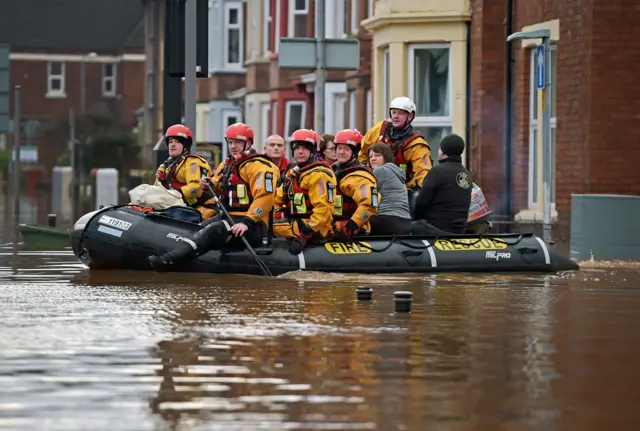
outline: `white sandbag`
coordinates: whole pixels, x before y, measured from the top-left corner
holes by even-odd
[[[129,191],[130,200],[131,204],[160,210],[175,206],[186,206],[180,194],[177,190],[167,190],[161,184],[154,185],[146,184],[142,184]]]

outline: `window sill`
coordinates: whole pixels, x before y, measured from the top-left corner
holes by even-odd
[[[210,74],[227,73],[242,74],[246,73],[246,69],[242,66],[234,65],[224,65],[223,67],[210,70]]]
[[[543,223],[543,213],[540,211],[525,209],[516,214],[514,218],[516,222],[523,223],[529,223],[534,224],[539,223]],[[555,224],[558,220],[558,215],[557,211],[552,211],[551,216],[551,222]]]
[[[266,54],[254,57],[250,59],[245,62],[245,66],[247,66],[255,64],[266,64],[270,62],[270,53],[266,53]]]
[[[67,95],[66,93],[54,92],[47,92],[45,95],[46,98],[51,99],[62,99],[67,97]]]
[[[117,98],[117,94],[115,93],[104,93],[101,95],[105,98]]]

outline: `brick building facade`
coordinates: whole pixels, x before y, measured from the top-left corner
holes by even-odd
[[[9,80],[11,87],[11,114],[13,115],[13,86],[21,85],[21,115],[22,145],[37,146],[37,165],[27,164],[26,170],[39,169],[46,182],[51,176],[51,171],[58,158],[67,148],[69,137],[69,112],[73,107],[79,123],[82,112],[82,87],[81,72],[83,63],[85,68],[84,99],[86,116],[97,116],[134,129],[137,123],[136,115],[144,100],[144,65],[142,5],[126,0],[115,0],[110,4],[95,6],[79,0],[49,2],[44,6],[36,0],[12,0],[8,2],[8,14],[2,17],[11,20],[11,25],[0,28],[0,42],[8,43],[10,50]],[[70,30],[50,32],[50,22],[76,22]]]
[[[278,68],[278,55],[279,39],[283,37],[315,37],[315,0],[293,1],[266,0],[248,4],[248,16],[246,62],[247,73],[245,102],[246,120],[256,131],[260,138],[258,147],[271,132],[287,137],[296,129],[302,127],[314,128],[315,123],[314,70],[282,69]],[[358,37],[361,44],[360,70],[354,71],[328,71],[326,78],[325,97],[325,130],[319,132],[334,133],[341,128],[356,127],[363,130],[371,124],[366,119],[371,117],[366,101],[371,98],[370,85],[370,34],[360,26],[360,22],[368,16],[372,0],[327,0],[325,15],[326,38]]]
[[[505,126],[509,116],[506,110],[505,76],[507,52],[505,24],[511,24],[512,32],[542,28],[550,29],[553,46],[551,72],[555,81],[551,93],[551,121],[554,149],[555,167],[552,196],[558,219],[556,238],[568,237],[571,193],[640,194],[640,178],[637,167],[640,162],[640,150],[637,143],[640,132],[640,88],[636,76],[637,63],[634,59],[640,55],[640,30],[634,30],[640,11],[632,0],[551,0],[544,2],[513,2],[510,17],[507,12],[507,3],[475,0],[471,2],[473,14],[471,25],[471,127],[475,130],[472,141],[472,163],[494,201],[493,205],[505,212],[503,196],[507,195]],[[540,185],[542,155],[537,127],[540,114],[541,99],[534,85],[535,41],[515,41],[510,46],[512,62],[511,85],[511,187],[512,195],[510,212],[524,220],[541,220]]]

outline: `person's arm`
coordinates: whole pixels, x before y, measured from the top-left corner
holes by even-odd
[[[253,199],[245,217],[248,222],[257,223],[264,220],[267,215],[271,212],[274,206],[276,191],[276,186],[279,176],[279,170],[271,162],[269,166],[259,160],[247,162],[242,168],[242,173],[248,177],[248,181]]]
[[[341,182],[341,187],[344,193],[352,199],[357,206],[356,210],[347,224],[349,233],[353,234],[366,223],[373,216],[377,214],[379,204],[378,200],[377,183],[375,178],[372,174],[358,172],[346,176]]]
[[[337,185],[337,181],[334,175],[327,170],[323,169],[307,173],[310,186],[308,190],[309,198],[310,202],[313,207],[312,215],[309,220],[308,225],[314,232],[318,232],[323,227],[330,226],[333,220],[333,213],[335,209],[335,197],[333,196]]]
[[[404,156],[407,163],[411,165],[413,172],[413,177],[407,185],[409,189],[413,189],[414,185],[418,187],[422,186],[425,178],[432,168],[430,149],[424,140],[418,138],[415,143],[407,148],[404,152]]]

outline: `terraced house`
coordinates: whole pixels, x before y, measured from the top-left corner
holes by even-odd
[[[217,149],[217,158],[226,156],[226,146],[222,145],[224,131],[228,125],[244,120],[243,96],[245,75],[244,63],[245,17],[246,4],[241,0],[217,0],[209,2],[208,33],[208,77],[197,79],[196,132],[196,141],[201,144],[213,144]],[[164,81],[164,31],[166,8],[166,0],[142,0],[145,6],[145,30],[147,57],[145,119],[145,141],[152,146],[156,146],[163,133]]]
[[[542,219],[542,138],[539,132],[542,105],[541,92],[535,87],[536,39],[506,43],[507,35],[514,32],[545,28],[550,30],[552,42],[551,63],[552,86],[550,90],[552,139],[553,179],[551,184],[552,216],[557,222],[553,232],[556,239],[567,238],[571,211],[570,199],[572,193],[611,193],[636,195],[640,193],[640,178],[636,168],[640,160],[637,142],[640,131],[638,119],[640,88],[635,77],[640,66],[640,40],[634,24],[640,16],[640,11],[633,1],[582,0],[537,2],[465,0],[376,0],[374,15],[361,24],[373,34],[373,105],[375,119],[384,118],[389,99],[406,94],[415,99],[418,110],[414,124],[426,135],[435,154],[439,137],[451,131],[466,137],[468,142],[467,163],[475,179],[479,182],[498,216],[539,226]]]
[[[255,0],[247,3],[246,55],[245,66],[247,71],[244,97],[246,121],[257,131],[260,146],[269,134],[276,133],[289,137],[293,131],[301,127],[314,127],[314,99],[315,70],[278,69],[278,50],[280,37],[315,37],[315,2],[311,0]],[[360,70],[354,71],[328,71],[325,91],[325,130],[319,132],[332,133],[346,127],[356,127],[363,130],[371,124],[372,115],[368,109],[371,105],[370,70],[371,39],[368,31],[361,27],[360,22],[369,16],[373,2],[366,0],[326,0],[326,38],[358,37],[361,44]]]

